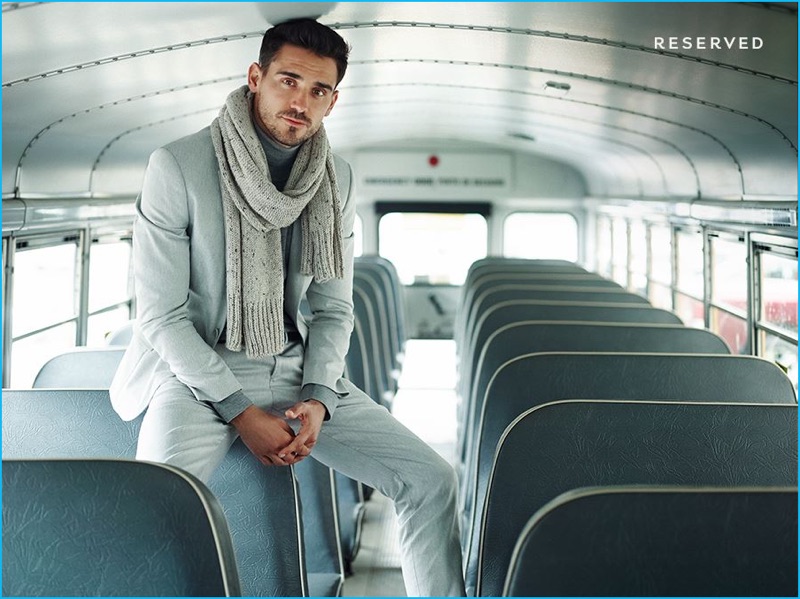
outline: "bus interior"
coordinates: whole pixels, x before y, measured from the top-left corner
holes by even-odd
[[[387,497],[310,459],[289,468],[264,468],[237,443],[208,486],[185,477],[178,469],[134,461],[139,421],[122,422],[111,409],[107,390],[137,320],[133,264],[135,206],[151,152],[208,125],[255,60],[265,29],[290,19],[311,17],[337,31],[353,48],[335,107],[324,122],[331,148],[353,168],[356,200],[354,322],[345,374],[452,464],[457,476],[464,579],[469,596],[749,595],[797,597],[797,164],[797,2],[3,2],[2,7],[3,595],[403,596],[395,514]]]

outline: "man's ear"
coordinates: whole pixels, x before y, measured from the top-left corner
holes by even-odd
[[[250,66],[248,70],[247,80],[250,91],[254,93],[257,91],[260,80],[262,76],[261,68],[259,64],[254,62]]]
[[[332,94],[332,99],[331,103],[324,116],[328,116],[331,112],[338,99],[339,92],[338,90],[334,90]]]

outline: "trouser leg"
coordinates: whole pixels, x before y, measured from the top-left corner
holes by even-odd
[[[354,385],[347,382],[349,393],[341,398],[331,420],[325,422],[311,455],[327,466],[377,489],[394,502],[399,524],[401,560],[406,591],[411,596],[463,596],[464,592],[456,510],[456,482],[454,470],[444,459]],[[235,429],[222,421],[212,406],[196,400],[187,387],[174,379],[162,385],[149,406],[140,433],[137,458],[168,463],[188,471],[207,482],[237,436]],[[263,362],[249,361],[241,354],[217,348],[243,386],[244,391],[257,406],[279,416],[297,401],[302,380],[302,347],[290,347],[281,355]],[[289,422],[296,431],[298,422]]]
[[[164,463],[183,469],[207,483],[236,438],[235,429],[224,422],[210,405],[197,400],[189,389],[174,378],[161,386],[156,393],[145,414],[139,434],[136,459]]]
[[[234,427],[225,423],[209,403],[198,401],[189,388],[174,377],[166,382],[157,390],[145,414],[139,436],[136,459],[166,463],[190,472],[205,482],[209,481],[238,435]],[[274,413],[275,394],[273,387],[274,379],[285,379],[277,374],[287,368],[277,364],[280,360],[290,362],[294,371],[302,362],[302,353],[291,351],[291,359],[282,355],[261,360],[250,360],[241,352],[231,352],[219,344],[215,349],[226,362],[243,386],[245,392],[256,405]],[[290,395],[283,391],[280,395],[283,403],[289,401]],[[293,391],[297,397],[299,382],[295,379]],[[280,388],[285,391],[287,384],[280,383]]]
[[[394,501],[400,532],[401,561],[406,590],[409,596],[459,596],[464,595],[456,506],[456,479],[452,467],[431,448],[356,387],[350,384],[350,393],[341,399],[331,420],[324,424],[311,456],[350,477],[372,486]]]

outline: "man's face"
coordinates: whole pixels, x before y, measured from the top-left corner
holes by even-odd
[[[258,125],[276,141],[286,146],[297,146],[315,134],[321,125],[323,118],[330,113],[338,97],[338,92],[334,89],[337,82],[337,68],[333,58],[321,57],[306,49],[291,45],[284,45],[278,52],[264,74],[257,63],[251,65],[248,72],[248,87],[254,94],[254,112]]]

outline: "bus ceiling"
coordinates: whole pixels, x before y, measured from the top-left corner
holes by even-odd
[[[132,198],[137,194],[148,155],[153,149],[208,124],[232,88],[245,82],[246,66],[255,60],[264,29],[292,17],[313,16],[340,32],[353,45],[349,69],[340,87],[340,100],[326,122],[332,144],[356,166],[389,151],[418,153],[428,174],[445,172],[447,152],[469,153],[474,160],[507,155],[509,179],[474,175],[486,197],[513,197],[519,178],[557,167],[581,184],[561,192],[591,198],[742,200],[797,202],[797,32],[796,3],[503,3],[436,3],[352,2],[330,3],[163,3],[49,3],[4,3],[3,8],[3,198]],[[458,192],[459,174],[438,177]]]

